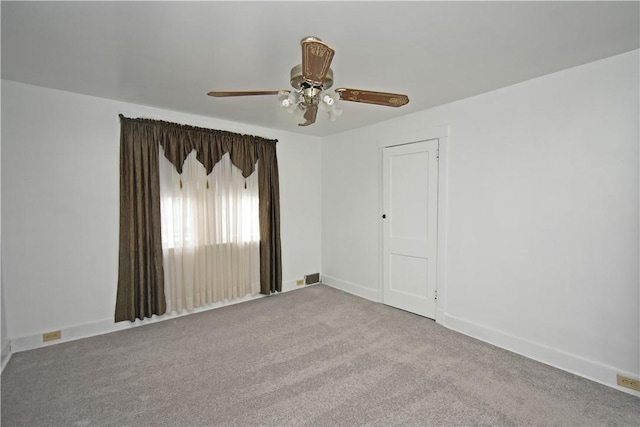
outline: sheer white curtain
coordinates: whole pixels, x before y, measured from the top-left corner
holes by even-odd
[[[182,175],[178,174],[175,168],[164,156],[161,149],[159,164],[163,253],[167,312],[189,310],[205,304],[260,293],[260,284],[258,186],[257,169],[246,179],[242,176],[242,172],[231,163],[228,152],[214,167],[212,172],[207,177],[205,168],[196,158],[196,151],[191,152],[185,161]]]

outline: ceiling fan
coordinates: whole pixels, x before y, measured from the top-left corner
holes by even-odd
[[[330,67],[335,51],[320,39],[316,37],[310,36],[301,40],[302,52],[302,63],[292,67],[290,74],[290,82],[294,90],[264,90],[242,91],[208,91],[209,96],[220,97],[266,95],[279,95],[280,105],[291,113],[300,113],[306,121],[298,126],[307,126],[315,122],[319,107],[327,111],[331,121],[335,120],[342,112],[337,106],[337,100],[357,102],[386,106],[397,107],[407,104],[409,100],[407,95],[347,88],[337,88],[333,94],[327,91],[333,84],[333,72]]]

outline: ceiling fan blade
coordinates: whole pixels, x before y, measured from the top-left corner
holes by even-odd
[[[311,105],[307,105],[304,115],[305,120],[306,119],[305,123],[300,123],[299,126],[307,126],[311,124],[315,123],[318,110],[318,106],[315,104],[309,104]]]
[[[335,51],[325,43],[319,39],[314,37],[307,37],[301,41],[302,49],[302,74],[304,79],[310,81],[319,85],[324,83],[325,79],[330,67]]]
[[[219,97],[225,97],[242,96],[265,95],[276,95],[283,91],[277,90],[263,90],[261,91],[212,91],[208,92],[208,96]],[[284,92],[288,92],[288,90]]]
[[[338,88],[334,91],[340,94],[340,100],[366,103],[386,106],[399,107],[408,103],[409,99],[407,95],[372,91],[356,89],[342,88]]]

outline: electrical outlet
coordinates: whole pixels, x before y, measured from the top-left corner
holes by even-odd
[[[299,279],[296,282],[296,284],[297,286],[301,286],[305,284],[305,283],[304,279]]]
[[[61,339],[61,331],[59,330],[57,331],[56,331],[45,333],[42,336],[43,342],[44,342]]]
[[[617,377],[617,384],[624,387],[632,389],[638,391],[640,391],[640,379],[636,379],[618,374]]]

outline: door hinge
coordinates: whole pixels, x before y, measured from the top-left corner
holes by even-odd
[[[440,156],[439,150],[440,149],[436,150],[436,160],[439,160]]]
[[[435,290],[435,293],[434,300],[438,301],[437,300],[437,290]]]

